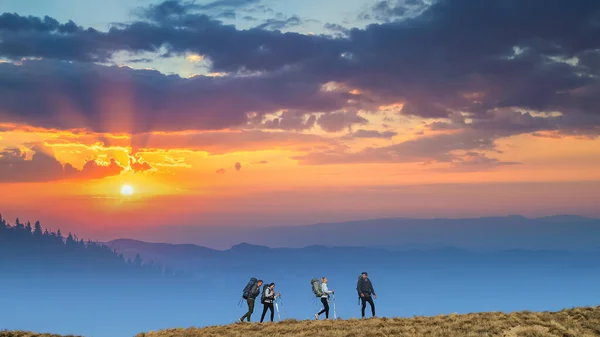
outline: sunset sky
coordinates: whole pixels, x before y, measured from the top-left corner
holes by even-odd
[[[102,240],[122,236],[154,226],[187,225],[251,226],[300,224],[386,217],[453,217],[518,214],[537,216],[568,213],[600,217],[600,1],[362,0],[199,0],[195,1],[109,0],[2,0],[0,8],[0,212],[12,222],[16,216]],[[131,186],[133,195],[121,194],[122,186]]]

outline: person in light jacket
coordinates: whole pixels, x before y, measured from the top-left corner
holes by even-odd
[[[328,300],[330,296],[330,294],[334,293],[334,290],[329,290],[327,285],[328,281],[327,277],[322,277],[321,280],[321,290],[323,294],[321,297],[321,301],[323,305],[323,309],[315,315],[315,319],[318,320],[320,315],[325,312],[326,318],[327,319],[328,319],[329,313],[329,307]]]
[[[270,309],[270,321],[273,322],[274,318],[274,303],[273,303],[277,296],[281,295],[279,294],[275,294],[275,293],[274,289],[275,285],[274,283],[270,283],[263,293],[264,295],[263,300],[262,298],[263,307],[263,311],[262,313],[260,322],[262,323],[264,320],[265,315],[268,309]]]

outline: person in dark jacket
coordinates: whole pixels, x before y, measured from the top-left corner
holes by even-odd
[[[358,294],[362,303],[362,318],[365,318],[365,313],[366,303],[368,302],[371,308],[372,316],[375,317],[375,306],[372,298],[377,298],[374,289],[370,280],[367,272],[363,272],[360,277],[357,284],[357,288]]]
[[[263,282],[262,280],[258,280],[251,289],[248,296],[247,300],[248,308],[248,312],[243,315],[239,320],[239,322],[243,322],[246,317],[249,323],[253,312],[256,297],[260,294],[260,287],[262,286]]]
[[[270,283],[266,289],[264,290],[263,295],[264,296],[262,301],[263,305],[263,311],[262,313],[260,322],[262,323],[264,320],[265,315],[268,309],[270,310],[270,321],[273,322],[274,320],[274,303],[273,303],[277,296],[281,295],[280,294],[276,294],[274,290],[275,285],[274,283]]]

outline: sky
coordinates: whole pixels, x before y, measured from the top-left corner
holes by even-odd
[[[111,0],[95,1],[58,0],[3,0],[0,9],[0,212],[7,218],[39,220],[48,227],[73,231],[84,237],[107,239],[156,226],[185,225],[251,226],[290,225],[386,217],[463,217],[518,214],[529,216],[572,214],[600,217],[600,33],[600,2],[589,0],[540,1],[418,0],[238,0],[192,1]]]

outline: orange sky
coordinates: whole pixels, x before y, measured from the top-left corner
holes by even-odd
[[[49,2],[34,8],[16,3],[0,19],[0,212],[10,219],[41,220],[47,227],[74,230],[81,236],[107,239],[158,226],[192,225],[243,226],[285,225],[384,217],[450,217],[519,214],[530,216],[565,214],[600,216],[600,114],[600,75],[594,16],[586,10],[540,4],[511,8],[493,2],[451,11],[447,2],[397,2],[398,8],[367,4],[349,20],[325,11],[314,13],[319,20],[285,15],[251,1],[215,3],[249,15],[228,16],[180,2],[122,3],[98,17],[80,9],[70,11]],[[122,186],[131,186],[133,195],[122,195]],[[569,20],[557,28],[555,16]],[[538,11],[550,17],[521,15]],[[302,10],[301,2],[295,3],[288,10]],[[509,20],[514,30],[505,32]]]
[[[88,159],[105,166],[113,157],[123,169],[119,174],[101,178],[78,178],[39,182],[1,183],[4,199],[3,212],[23,218],[49,220],[49,226],[59,226],[58,222],[65,221],[64,227],[103,237],[128,227],[167,225],[174,221],[179,224],[228,225],[292,224],[386,216],[412,216],[417,217],[498,215],[516,213],[534,215],[573,213],[598,216],[594,210],[600,196],[593,188],[600,180],[600,140],[571,137],[552,138],[523,135],[500,139],[495,157],[502,160],[521,163],[487,169],[461,170],[444,163],[352,163],[310,166],[292,158],[306,153],[319,146],[329,146],[334,137],[318,131],[288,134],[284,137],[254,137],[255,130],[239,131],[158,133],[148,136],[149,149],[140,148],[134,156],[129,135],[102,135],[80,132],[37,129],[14,125],[0,135],[0,147],[21,149],[31,161],[31,144],[43,144],[43,148],[63,164],[69,163],[79,170]],[[391,139],[378,142],[383,146],[415,137],[412,126]],[[374,145],[371,140],[350,141],[354,150]],[[132,196],[120,195],[122,185],[131,185],[135,191]],[[133,163],[147,163],[152,169],[135,172]],[[234,163],[241,163],[241,168],[237,171]]]

